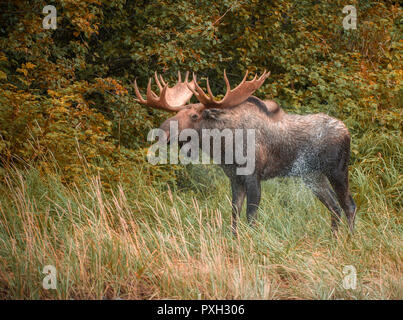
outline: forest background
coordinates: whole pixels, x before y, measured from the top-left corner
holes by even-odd
[[[171,1],[167,0],[131,1],[81,0],[39,1],[13,0],[0,3],[0,298],[149,298],[298,299],[358,299],[403,299],[402,134],[402,10],[396,1],[292,1],[225,0]],[[276,179],[265,183],[258,227],[254,230],[242,224],[239,239],[233,238],[230,231],[230,188],[221,171],[213,166],[150,165],[146,159],[148,133],[170,115],[142,106],[134,100],[133,80],[143,89],[155,70],[173,85],[179,71],[195,71],[202,82],[208,76],[214,94],[225,93],[224,68],[232,85],[239,83],[246,70],[256,73],[268,69],[272,75],[255,95],[277,101],[286,112],[302,114],[322,112],[342,120],[349,128],[352,138],[350,174],[352,194],[358,206],[357,233],[351,238],[345,229],[337,240],[331,237],[329,213],[297,181]],[[54,265],[58,272],[58,289],[46,291],[42,286],[44,265]],[[357,29],[344,30],[342,8],[351,4],[357,8]],[[356,290],[344,288],[343,267],[350,264],[357,270],[358,282]],[[57,29],[44,29],[45,5],[54,5],[57,10]]]

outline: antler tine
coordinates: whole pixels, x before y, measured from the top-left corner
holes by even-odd
[[[203,93],[197,82],[197,78],[195,74],[193,72],[193,80],[195,84],[195,89],[194,94],[197,96],[201,95],[201,92],[203,95],[204,91]]]
[[[270,74],[270,72],[267,73],[266,70],[266,68],[260,77],[259,77],[257,81],[259,81],[259,82],[266,79]]]
[[[229,81],[226,74],[226,70],[224,68],[224,80],[226,84],[226,92],[222,100],[226,99],[227,96],[231,93],[231,89]]]
[[[146,103],[146,100],[144,100],[140,93],[139,89],[138,88],[136,78],[134,84],[135,93],[138,99],[134,99],[137,101],[144,104]]]
[[[264,79],[262,78],[266,76],[266,69],[265,69],[262,74],[259,78],[258,81],[260,81],[262,79]]]
[[[152,91],[151,86],[152,78],[149,78],[149,81],[147,87],[147,92],[146,94],[147,100],[153,100],[158,99],[158,96]],[[161,97],[163,97],[162,93],[161,92]]]
[[[227,92],[231,90],[229,81],[226,74],[226,70],[224,68],[224,80],[226,84]]]
[[[189,90],[191,90],[194,95],[197,96],[199,95],[197,91],[196,92],[195,88],[192,88],[188,82],[185,82]],[[196,76],[193,71],[192,76],[192,81],[194,84],[196,88],[197,85],[197,81]]]
[[[166,84],[166,83],[163,78],[162,75],[159,75],[161,81],[164,87]]]
[[[159,75],[159,80],[157,72],[155,72],[154,77],[157,85],[160,91],[159,97],[151,88],[152,81],[152,77],[148,80],[146,95],[146,101],[142,96],[138,88],[136,80],[134,86],[135,92],[137,99],[134,99],[138,102],[154,108],[175,112],[179,111],[185,107],[187,102],[188,102],[193,94],[192,90],[194,85],[194,81],[188,82],[188,71],[187,73],[185,82],[182,82],[180,72],[178,72],[178,81],[174,87],[170,88],[161,75]]]
[[[210,97],[210,99],[214,100],[214,96],[213,95],[210,87],[208,77],[207,79],[207,87],[208,93]]]
[[[161,85],[160,81],[158,79],[157,73],[155,70],[154,77],[160,92],[162,91],[163,87]]]
[[[193,79],[195,84],[195,88],[196,92],[193,91],[196,96],[199,100],[201,99],[205,102],[207,103],[209,100],[208,96],[206,95],[202,89],[198,84],[196,78],[196,77],[193,72]],[[204,104],[202,101],[201,102]]]
[[[249,73],[249,72],[247,69],[244,77],[240,84],[240,85],[246,82],[247,77]]]

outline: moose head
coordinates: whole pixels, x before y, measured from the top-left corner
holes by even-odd
[[[143,98],[135,80],[135,92],[137,97],[136,101],[150,107],[176,113],[176,115],[166,120],[160,127],[167,135],[169,141],[169,129],[171,121],[177,121],[179,133],[185,129],[197,129],[201,121],[213,117],[219,111],[216,109],[224,109],[236,106],[247,100],[256,90],[260,88],[270,73],[265,70],[259,78],[256,74],[253,79],[249,81],[247,80],[248,70],[241,83],[236,88],[232,89],[224,69],[224,78],[227,90],[224,97],[221,101],[217,101],[212,93],[208,79],[207,80],[207,95],[198,84],[194,72],[192,81],[188,80],[189,76],[189,72],[186,73],[185,79],[182,83],[181,75],[178,71],[178,81],[173,87],[169,87],[162,77],[155,72],[154,77],[160,92],[160,96],[154,93],[151,88],[152,77],[149,80],[147,88],[146,99]],[[200,103],[192,104],[187,104],[193,95],[193,93]]]

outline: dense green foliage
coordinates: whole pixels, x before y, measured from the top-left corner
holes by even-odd
[[[402,109],[403,105],[402,10],[396,1],[349,1],[358,8],[357,30],[344,30],[342,9],[347,3],[341,0],[317,1],[294,0],[260,1],[256,0],[194,1],[153,0],[147,1],[68,0],[0,1],[0,240],[1,256],[15,256],[11,270],[0,262],[0,285],[6,283],[13,297],[38,297],[34,289],[24,288],[24,272],[38,268],[33,264],[21,270],[19,259],[28,253],[23,244],[16,249],[14,240],[25,244],[31,233],[40,229],[44,237],[48,236],[40,219],[25,228],[24,223],[35,210],[59,215],[58,225],[67,229],[60,235],[61,243],[70,241],[70,222],[83,244],[87,238],[81,226],[88,222],[96,224],[99,216],[83,216],[81,209],[98,205],[90,199],[78,200],[85,192],[76,194],[64,188],[94,189],[92,177],[99,174],[102,187],[135,199],[124,203],[125,213],[112,199],[110,213],[129,220],[127,212],[146,215],[150,219],[135,226],[143,233],[153,228],[154,216],[160,207],[151,200],[172,189],[176,198],[182,195],[186,205],[171,204],[169,199],[162,200],[165,213],[176,210],[183,219],[195,219],[193,194],[212,210],[230,209],[215,192],[229,192],[225,181],[204,168],[165,165],[153,166],[146,161],[147,133],[168,116],[165,112],[149,109],[134,101],[133,79],[143,88],[156,70],[173,84],[178,70],[197,72],[199,80],[208,77],[214,93],[218,95],[226,90],[222,75],[225,68],[232,85],[238,84],[246,70],[260,73],[264,69],[271,70],[271,75],[256,96],[276,100],[288,113],[324,112],[345,122],[352,136],[352,192],[367,230],[362,226],[357,228],[363,232],[358,244],[327,246],[329,240],[320,233],[304,240],[304,251],[316,244],[319,252],[331,255],[336,250],[341,257],[338,263],[349,263],[341,252],[347,248],[352,250],[375,238],[358,259],[368,268],[368,277],[373,276],[370,258],[378,247],[384,250],[393,284],[398,287],[384,294],[371,287],[369,297],[401,298],[401,286],[396,285],[403,271],[400,251],[403,198]],[[262,229],[272,228],[278,232],[267,244],[263,236],[253,235],[260,249],[267,246],[274,249],[278,243],[298,245],[296,235],[307,236],[303,228],[288,232],[283,220],[262,221]],[[52,3],[57,9],[57,30],[44,29],[42,7]],[[158,226],[169,233],[170,225],[179,232],[181,222],[166,216],[167,223],[159,221],[151,233],[161,241]],[[247,240],[237,249],[226,249],[224,257],[240,254],[244,263],[248,262],[243,253],[251,244]],[[182,294],[163,287],[157,297],[194,297],[185,288]],[[173,239],[186,239],[186,246],[198,246],[194,233],[189,235],[172,234]],[[325,297],[320,287],[304,295],[302,286],[296,297]],[[101,224],[99,232],[120,232],[116,224]],[[244,293],[226,296],[219,290],[213,297],[268,297]],[[212,251],[221,241],[231,241],[226,233],[221,239],[208,238]],[[55,250],[54,260],[61,259],[58,252],[69,251],[58,243],[49,243]],[[264,212],[281,211],[280,206],[263,203]],[[304,209],[284,206],[302,219]],[[152,252],[153,238],[144,238],[148,254]],[[53,189],[48,177],[55,177],[60,193]],[[160,278],[156,268],[145,284]],[[394,226],[385,234],[378,228],[389,223]],[[124,242],[128,237],[110,236],[110,241]],[[20,280],[14,283],[8,275],[19,272]],[[253,255],[254,261],[256,268],[263,262]],[[46,245],[33,241],[40,251]],[[78,216],[64,219],[64,212]],[[282,264],[282,258],[277,257],[273,263]],[[290,293],[282,295],[271,297],[294,297]],[[314,276],[306,285],[312,288]],[[143,297],[135,292],[128,297]],[[142,254],[135,253],[131,258],[136,259]],[[139,206],[142,198],[148,205]],[[193,224],[186,220],[185,229]],[[286,264],[292,265],[295,261],[291,258]],[[290,188],[279,195],[285,197]],[[16,173],[29,167],[24,174]],[[70,294],[58,294],[66,299]],[[277,189],[270,183],[271,192]],[[49,222],[49,229],[57,226]],[[295,227],[291,220],[289,228]]]
[[[103,170],[110,180],[119,180],[123,168],[133,161],[144,161],[144,150],[148,129],[157,126],[166,115],[140,106],[133,99],[132,82],[136,77],[143,88],[155,69],[173,81],[178,70],[196,71],[200,76],[208,76],[216,93],[223,92],[222,72],[225,68],[233,84],[239,81],[246,69],[259,72],[265,68],[272,71],[272,76],[257,95],[275,99],[289,112],[324,112],[343,119],[349,127],[354,139],[364,135],[381,133],[395,137],[401,134],[401,55],[402,43],[399,39],[401,22],[401,9],[389,1],[358,1],[358,30],[344,31],[342,24],[343,1],[225,1],[218,3],[207,1],[108,1],[94,0],[74,1],[57,1],[57,30],[47,30],[42,27],[44,1],[19,1],[4,1],[0,6],[1,29],[0,34],[0,157],[7,162],[21,160],[30,163],[41,155],[51,153],[57,160],[67,181],[80,174],[81,166],[75,150],[79,147],[81,155],[96,169]],[[362,160],[369,157],[356,144],[353,150],[356,159]],[[43,169],[49,165],[44,161],[37,163]]]

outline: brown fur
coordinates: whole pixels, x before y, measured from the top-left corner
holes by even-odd
[[[341,215],[340,205],[348,218],[349,226],[353,230],[356,207],[349,191],[348,182],[348,163],[350,155],[350,137],[347,127],[340,121],[324,114],[298,115],[287,114],[275,101],[268,100],[262,101],[255,97],[251,96],[244,102],[236,106],[220,109],[206,109],[200,104],[192,104],[180,111],[173,117],[165,121],[161,126],[163,130],[168,131],[170,121],[177,120],[179,124],[179,131],[188,128],[197,129],[200,134],[202,129],[255,129],[256,135],[255,172],[249,176],[236,176],[237,163],[230,165],[222,164],[222,168],[231,181],[233,200],[233,227],[235,232],[237,219],[246,194],[247,200],[247,216],[250,223],[254,221],[260,200],[260,181],[276,177],[299,176],[330,211],[332,215],[332,229],[336,231]]]

